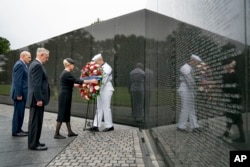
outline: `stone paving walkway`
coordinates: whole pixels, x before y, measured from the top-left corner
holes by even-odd
[[[115,124],[115,130],[111,132],[99,132],[95,133],[83,130],[85,119],[73,117],[71,119],[72,128],[74,132],[79,134],[79,136],[71,138],[67,138],[62,140],[55,139],[53,138],[56,122],[56,114],[45,112],[41,139],[48,147],[48,151],[32,151],[27,149],[27,137],[11,137],[11,125],[13,110],[13,106],[0,104],[0,167],[11,166],[41,167],[46,166],[52,167],[57,166],[63,167],[70,166],[70,167],[77,166],[77,167],[81,166],[85,167],[92,166],[98,167],[115,166],[120,167],[124,166],[141,167],[148,166],[145,162],[145,153],[142,152],[138,128],[128,126],[118,125]],[[23,129],[27,130],[29,110],[27,108],[26,111]],[[62,124],[61,135],[67,136],[66,124]]]
[[[85,124],[85,119],[75,117],[71,117],[72,130],[80,135],[76,137],[72,137],[60,140],[53,138],[55,130],[57,114],[53,113],[45,112],[41,140],[42,143],[46,143],[48,147],[48,151],[32,151],[27,149],[27,137],[11,137],[13,106],[9,105],[0,104],[0,167],[14,166],[33,167],[42,167],[46,166],[51,167],[80,167],[89,167],[93,166],[98,167],[105,167],[110,166],[115,167],[164,167],[167,165],[162,162],[164,158],[169,166],[180,167],[222,167],[229,166],[229,152],[238,148],[241,150],[249,150],[250,144],[249,139],[246,144],[226,143],[217,137],[224,132],[222,127],[225,127],[225,117],[219,117],[204,121],[199,121],[202,128],[202,133],[192,133],[191,131],[187,133],[176,131],[176,125],[161,126],[147,130],[140,130],[135,127],[114,124],[115,130],[110,132],[96,132],[82,131]],[[157,144],[161,150],[161,155],[155,153],[149,148],[153,149],[156,143],[150,142],[153,139],[147,133],[151,130],[152,137],[157,137]],[[27,108],[26,111],[23,130],[27,130],[29,111]],[[67,136],[66,124],[62,124],[61,135]],[[102,126],[100,130],[105,129]],[[250,136],[246,136],[248,140]]]

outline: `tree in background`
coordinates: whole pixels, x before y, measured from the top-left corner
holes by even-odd
[[[2,37],[0,37],[0,54],[5,54],[9,52],[10,50],[10,42],[6,39]]]
[[[5,54],[7,54],[10,50],[10,42],[6,39],[2,37],[0,37],[0,83],[2,84],[6,82],[8,74],[6,68],[6,64],[7,64],[6,62],[8,59]]]

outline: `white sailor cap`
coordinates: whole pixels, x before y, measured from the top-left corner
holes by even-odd
[[[99,59],[100,58],[102,58],[102,55],[100,54],[95,55],[92,59],[92,61],[95,61]]]
[[[191,57],[191,59],[193,59],[200,62],[202,61],[200,57],[194,54],[192,54]]]

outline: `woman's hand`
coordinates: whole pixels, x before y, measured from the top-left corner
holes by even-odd
[[[74,87],[79,87],[81,85],[79,84],[74,84]]]

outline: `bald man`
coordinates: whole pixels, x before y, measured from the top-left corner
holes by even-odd
[[[12,74],[12,82],[11,93],[11,97],[14,103],[14,110],[12,122],[12,136],[20,137],[27,136],[27,132],[24,132],[22,129],[25,112],[25,107],[27,98],[28,88],[28,69],[27,65],[31,60],[31,56],[30,52],[26,51],[22,51],[20,55],[20,59],[17,61],[13,67]]]

